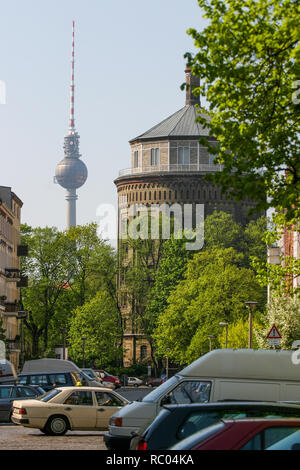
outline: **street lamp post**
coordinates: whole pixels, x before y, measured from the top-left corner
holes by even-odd
[[[208,350],[212,351],[212,339],[216,337],[213,335],[209,335],[208,334],[209,344],[210,349]]]
[[[248,348],[252,349],[253,345],[253,332],[252,334],[253,326],[252,328],[253,320],[253,311],[255,308],[257,304],[257,302],[253,301],[246,301],[245,304],[249,311],[249,331]]]
[[[20,361],[19,366],[20,370],[22,370],[24,363],[24,320],[26,319],[29,312],[25,310],[26,311],[18,311],[18,315],[17,318],[21,320],[20,331],[20,343],[21,341],[20,350]]]
[[[83,342],[83,361],[82,359],[83,366],[81,367],[85,368],[85,342],[87,338],[87,337],[84,336],[81,338]]]
[[[67,331],[65,327],[61,328],[61,330],[63,338],[63,360],[67,359],[66,358],[66,331]]]
[[[168,353],[170,350],[170,348],[167,348],[166,351],[166,378],[168,379],[169,361],[168,358]]]
[[[226,322],[220,322],[219,325],[226,328],[225,344],[225,348],[227,348],[228,344],[228,323]]]

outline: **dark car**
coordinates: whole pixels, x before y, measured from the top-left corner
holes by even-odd
[[[95,370],[95,372],[99,374],[102,379],[106,382],[110,382],[114,384],[116,388],[120,388],[121,386],[120,380],[119,377],[113,376],[104,370]]]
[[[145,385],[149,386],[150,387],[156,387],[162,384],[163,380],[160,376],[160,378],[152,378],[150,377],[145,380]]]
[[[14,400],[23,399],[33,399],[45,393],[44,389],[38,386],[30,386],[18,385],[11,384],[9,385],[0,385],[0,422],[10,422],[11,415],[12,411],[12,404]]]
[[[300,418],[281,418],[272,417],[274,418],[231,419],[226,419],[194,434],[171,447],[170,450],[254,450],[300,450]]]
[[[155,450],[166,449],[174,445],[180,441],[197,432],[226,418],[267,417],[291,417],[300,418],[300,405],[296,405],[267,402],[219,402],[217,403],[212,403],[181,405],[166,405],[163,409],[147,429],[139,435],[135,436],[131,441],[130,448],[140,450]]]
[[[60,387],[65,386],[74,386],[80,383],[83,385],[88,385],[88,383],[85,379],[84,374],[80,374],[72,371],[66,372],[46,372],[36,373],[18,374],[18,383],[25,385],[38,385],[42,387],[46,392],[58,386]]]

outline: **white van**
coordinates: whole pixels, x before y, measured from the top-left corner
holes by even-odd
[[[254,401],[295,401],[300,402],[300,365],[292,364],[292,351],[239,349],[220,349],[211,351],[198,359],[144,397],[141,402],[136,401],[127,405],[112,416],[110,420],[109,431],[104,437],[105,443],[109,449],[128,449],[132,436],[146,427],[154,420],[164,404],[197,403],[214,402],[227,400]]]

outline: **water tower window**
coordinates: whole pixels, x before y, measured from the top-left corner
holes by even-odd
[[[139,164],[138,151],[135,151],[134,154],[134,168],[138,168]]]
[[[142,360],[146,358],[147,356],[147,347],[146,345],[142,345],[140,348],[140,359]]]
[[[151,166],[157,166],[159,165],[160,155],[159,148],[151,148]]]
[[[178,164],[185,165],[189,165],[190,163],[190,148],[188,147],[179,147],[178,150]]]

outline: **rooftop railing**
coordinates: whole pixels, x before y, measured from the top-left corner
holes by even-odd
[[[207,164],[171,164],[169,165],[155,165],[135,168],[131,168],[123,169],[119,171],[119,177],[140,174],[145,173],[168,172],[215,172],[223,170],[223,165]]]

